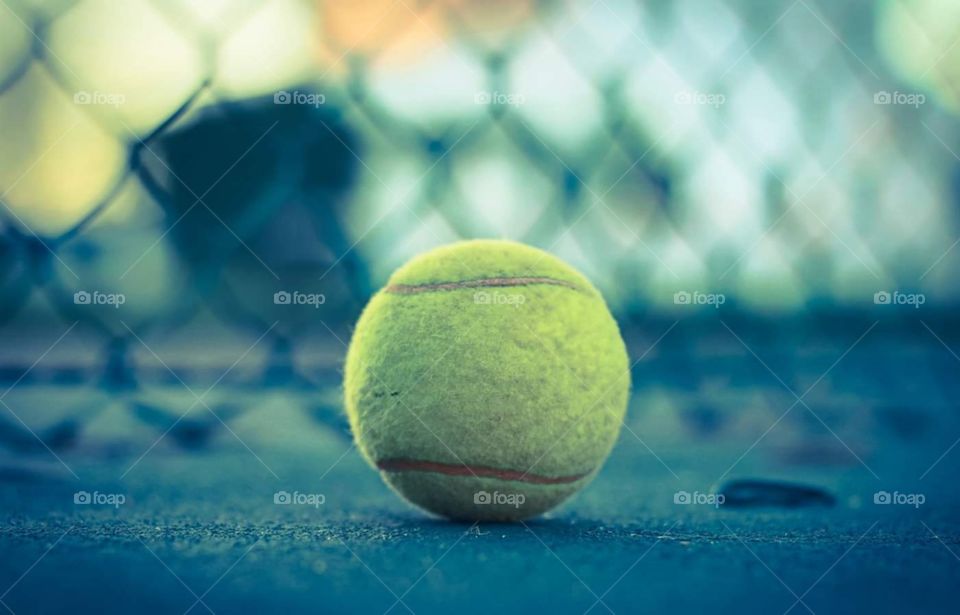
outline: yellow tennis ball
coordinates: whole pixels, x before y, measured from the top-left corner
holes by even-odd
[[[555,257],[534,248],[507,241],[478,240],[453,244],[421,255],[399,269],[365,308],[354,333],[345,365],[346,406],[355,439],[364,456],[405,499],[434,513],[461,520],[517,520],[544,513],[584,486],[596,474],[616,440],[625,413],[630,383],[627,354],[618,327],[600,294],[585,277]]]

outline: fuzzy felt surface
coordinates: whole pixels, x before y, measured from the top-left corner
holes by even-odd
[[[625,413],[629,384],[627,354],[617,326],[598,292],[583,276],[548,253],[506,241],[470,241],[441,248],[417,258],[397,271],[368,305],[358,323],[347,358],[345,380],[346,407],[356,441],[371,465],[390,460],[407,461],[408,467],[388,467],[384,479],[409,500],[436,513],[455,518],[522,518],[536,515],[558,503],[585,484],[610,452]],[[475,492],[498,490],[524,496],[525,505],[508,509],[475,502]],[[429,469],[430,463],[462,468],[461,477]],[[469,472],[474,467],[504,471],[503,478]],[[550,479],[576,476],[572,482]],[[427,464],[420,468],[409,467],[417,462]]]

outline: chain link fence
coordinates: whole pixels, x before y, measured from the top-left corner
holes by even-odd
[[[358,311],[397,265],[425,249],[462,238],[507,237],[553,251],[596,280],[623,325],[688,317],[712,296],[739,313],[776,318],[917,306],[921,296],[926,313],[949,313],[957,304],[958,105],[960,49],[949,37],[960,16],[944,2],[620,2],[413,0],[184,2],[155,0],[3,1],[0,10],[0,325],[5,340],[0,367],[9,414],[1,431],[4,449],[17,452],[77,447],[88,441],[112,443],[170,433],[181,446],[203,446],[220,428],[244,423],[251,435],[270,428],[267,420],[245,418],[256,394],[275,389],[302,393],[296,412],[345,436],[338,410],[338,365]],[[206,388],[241,392],[205,401]]]

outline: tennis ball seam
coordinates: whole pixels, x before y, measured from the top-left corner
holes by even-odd
[[[501,480],[537,484],[549,485],[575,483],[593,472],[587,472],[566,476],[558,476],[554,477],[507,469],[503,469],[489,466],[462,464],[453,464],[424,460],[401,458],[391,458],[377,461],[376,465],[381,471],[390,472],[404,472],[408,471],[425,472],[455,476],[471,476],[477,478],[496,478]]]
[[[493,287],[506,287],[540,285],[551,285],[564,287],[579,292],[590,295],[592,294],[580,286],[565,280],[548,277],[497,277],[419,284],[393,284],[386,287],[383,291],[393,294],[417,294],[458,290],[463,289]]]

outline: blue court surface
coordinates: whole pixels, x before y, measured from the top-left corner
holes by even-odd
[[[344,426],[335,383],[327,393],[287,386],[223,392],[217,408],[240,407],[232,421],[196,423],[171,433],[143,455],[166,428],[140,420],[139,431],[95,422],[75,434],[66,452],[4,464],[1,585],[9,588],[1,599],[12,612],[350,612],[483,613],[497,611],[603,612],[954,612],[953,589],[960,573],[956,450],[950,450],[960,431],[954,399],[960,362],[928,332],[866,320],[822,335],[737,332],[740,322],[650,323],[651,333],[631,336],[631,356],[640,356],[669,328],[669,333],[634,368],[634,392],[625,429],[600,476],[571,502],[542,518],[515,524],[465,524],[436,519],[402,502],[361,459]],[[46,393],[65,387],[78,402],[105,403],[92,391],[36,382]],[[696,499],[725,490],[731,499],[718,507]],[[275,492],[302,493],[299,503],[275,505]],[[147,403],[135,390],[113,400],[118,405]],[[86,490],[94,502],[77,506],[73,495]],[[676,351],[700,341],[701,355]],[[891,504],[874,503],[881,492],[890,493]]]

